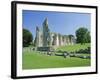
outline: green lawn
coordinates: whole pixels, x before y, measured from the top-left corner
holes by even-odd
[[[90,43],[85,43],[84,45],[78,44],[65,46],[61,46],[56,49],[58,52],[58,50],[71,52],[80,50],[81,49],[85,49],[90,46]]]
[[[34,69],[38,68],[36,69],[43,68],[54,68],[69,67],[75,67],[86,66],[90,66],[90,59],[84,59],[71,57],[67,58],[65,58],[61,56],[48,56],[44,54],[40,54],[37,52],[27,52],[25,53],[24,51],[23,56],[22,60],[23,59],[22,61],[23,63],[22,64],[22,68],[25,69]]]
[[[33,69],[48,68],[55,68],[70,67],[79,67],[83,66],[81,67],[86,66],[90,66],[91,64],[91,60],[89,59],[85,59],[73,57],[69,57],[65,58],[62,56],[49,56],[45,54],[40,53],[36,51],[31,50],[28,48],[23,48],[22,61],[22,68],[25,69]],[[66,46],[62,46],[56,49],[57,50],[61,50],[70,52],[82,49],[85,49],[91,45],[89,43],[84,45],[78,44]],[[90,56],[90,54],[82,54],[80,55],[85,55]]]

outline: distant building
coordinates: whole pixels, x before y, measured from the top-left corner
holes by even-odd
[[[60,33],[56,33],[55,31],[55,33],[51,32],[48,25],[48,22],[47,17],[44,21],[42,26],[43,26],[40,30],[38,26],[36,28],[36,36],[34,42],[36,47],[52,47],[52,46],[56,47],[60,46],[71,45],[75,44],[75,37],[72,35],[61,35]]]

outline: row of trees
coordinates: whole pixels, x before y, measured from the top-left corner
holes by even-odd
[[[87,28],[83,27],[82,27],[78,29],[77,29],[75,33],[76,35],[76,42],[79,43],[83,44],[86,43],[90,43],[91,42],[91,38],[90,33]],[[32,33],[28,30],[27,29],[23,29],[23,47],[24,47],[28,46],[32,43],[33,39]],[[69,38],[73,36],[75,35],[69,35]]]

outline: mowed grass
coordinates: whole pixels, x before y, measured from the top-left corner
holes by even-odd
[[[49,68],[56,68],[71,67],[79,67],[83,66],[81,67],[86,66],[90,66],[91,65],[90,60],[91,59],[84,59],[72,57],[65,58],[62,56],[50,56],[43,54],[37,53],[39,52],[31,51],[27,51],[23,53],[22,56],[22,68],[25,69],[34,69]]]
[[[77,44],[64,46],[61,46],[56,49],[58,52],[58,50],[71,52],[78,51],[81,49],[85,49],[89,47],[90,47],[90,43],[86,43],[82,45],[81,44]]]

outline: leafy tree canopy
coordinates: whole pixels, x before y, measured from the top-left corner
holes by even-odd
[[[77,37],[76,42],[78,43],[82,43],[80,44],[86,43],[90,43],[90,33],[87,28],[83,27],[82,27],[76,30],[76,39]]]
[[[33,38],[32,34],[29,30],[25,29],[23,29],[23,47],[26,47],[30,45],[33,40]]]

